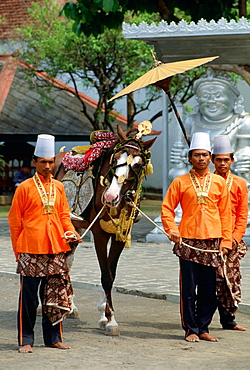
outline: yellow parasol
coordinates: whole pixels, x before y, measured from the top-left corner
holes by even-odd
[[[151,70],[150,70],[136,80],[114,96],[108,101],[111,101],[140,89],[149,85],[153,85],[164,90],[169,98],[174,111],[179,122],[184,135],[186,140],[189,146],[189,140],[183,124],[180,117],[169,91],[169,85],[173,76],[204,64],[210,62],[218,57],[218,56],[188,60],[176,62],[168,63],[162,63],[161,61],[157,61],[152,51],[151,51],[154,61],[154,63]]]

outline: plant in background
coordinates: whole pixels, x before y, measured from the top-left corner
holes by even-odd
[[[0,155],[0,177],[4,177],[4,168],[5,162],[2,155]]]
[[[75,88],[75,97],[81,101],[82,111],[94,130],[103,129],[113,130],[114,115],[111,114],[115,103],[108,100],[121,89],[148,71],[152,64],[152,59],[149,46],[142,41],[124,39],[121,29],[105,29],[104,33],[95,37],[82,34],[78,37],[72,30],[73,21],[63,17],[58,17],[59,3],[52,0],[45,0],[44,7],[34,2],[29,10],[30,16],[30,22],[23,27],[16,30],[16,39],[21,45],[15,55],[35,68],[24,71],[31,85],[43,93],[42,99],[47,103],[45,96],[51,88],[54,78],[58,78]],[[133,101],[134,107],[133,113],[129,117],[128,126],[132,125],[136,115],[149,107],[151,103],[159,98],[161,92],[157,89],[150,89],[143,102],[139,105]],[[90,87],[97,97],[97,106],[94,113],[90,112],[88,106],[81,98],[79,92]],[[48,73],[51,81],[46,81],[35,74],[37,70]]]

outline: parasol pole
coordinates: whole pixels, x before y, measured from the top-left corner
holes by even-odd
[[[185,139],[189,147],[190,147],[190,141],[179,113],[173,100],[172,95],[171,97],[169,86],[172,79],[172,75],[171,77],[166,78],[155,83],[153,85],[159,88],[163,89],[168,96],[170,102],[175,114],[180,126],[183,133]],[[154,63],[152,68],[157,68],[160,64],[161,66],[162,62],[157,60],[154,54],[153,50],[150,50]]]
[[[164,90],[168,97],[173,109],[182,131],[185,139],[188,145],[189,147],[190,145],[190,141],[187,133],[181,118],[179,113],[173,100],[172,96],[171,96],[169,87],[172,77],[168,77],[168,78],[161,80],[153,84],[155,86]]]
[[[190,141],[189,139],[183,123],[181,119],[180,115],[173,100],[169,90],[167,91],[165,91],[168,96],[169,99],[176,116],[176,117],[178,121],[182,131],[185,139],[189,147],[190,147]]]

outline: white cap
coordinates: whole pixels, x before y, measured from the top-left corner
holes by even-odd
[[[51,158],[55,156],[55,137],[51,135],[43,134],[39,134],[41,135],[38,135],[35,149],[34,154],[35,156],[43,158]]]
[[[199,149],[206,150],[210,152],[211,152],[210,138],[208,133],[202,132],[197,132],[193,134],[189,150]]]
[[[213,154],[228,154],[233,153],[233,152],[228,135],[220,135],[214,137],[214,143]]]

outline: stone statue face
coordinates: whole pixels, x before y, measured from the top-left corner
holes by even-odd
[[[204,118],[213,121],[217,121],[224,120],[231,117],[234,113],[234,107],[237,97],[229,87],[221,83],[215,81],[211,81],[206,83],[202,83],[198,88],[196,93],[197,99],[199,106],[200,111]]]

